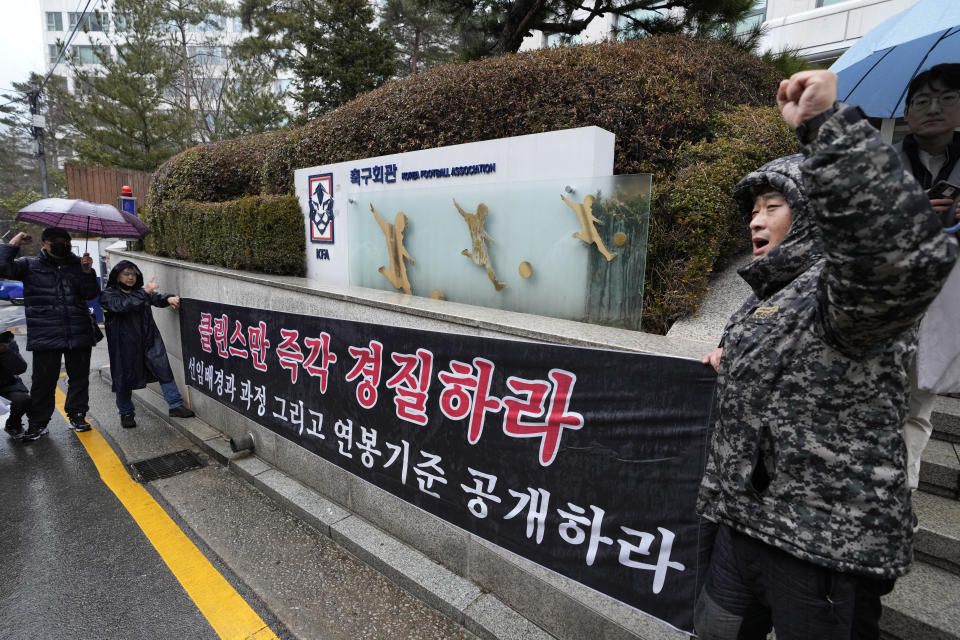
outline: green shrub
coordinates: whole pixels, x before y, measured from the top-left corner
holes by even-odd
[[[668,171],[678,145],[707,135],[711,113],[739,104],[763,105],[771,102],[779,79],[774,70],[756,58],[717,41],[665,36],[633,41],[547,49],[440,67],[403,80],[391,82],[306,125],[283,144],[270,148],[262,176],[265,193],[291,193],[293,169],[413,150],[592,125],[606,129],[616,134],[615,174]]]
[[[155,200],[184,199],[205,202],[220,202],[251,195],[260,195],[261,175],[266,154],[271,145],[282,145],[288,133],[282,131],[206,144],[191,148],[171,158],[155,172],[152,180],[150,197]]]
[[[155,175],[148,205],[169,212],[168,201],[192,200],[215,202],[252,194],[292,195],[295,169],[408,151],[592,125],[616,134],[614,170],[617,174],[648,172],[654,174],[654,204],[651,214],[643,322],[644,330],[664,332],[675,319],[695,310],[706,290],[706,275],[735,248],[739,221],[728,198],[731,188],[743,174],[788,148],[791,136],[769,109],[751,110],[772,103],[779,78],[776,71],[756,57],[718,41],[670,35],[625,42],[548,49],[441,67],[387,84],[297,129],[193,148],[169,160]],[[156,244],[171,247],[169,242],[159,238]]]
[[[747,223],[732,197],[732,187],[745,175],[771,159],[797,152],[797,141],[775,108],[740,107],[720,114],[714,119],[711,139],[683,146],[675,170],[657,186],[651,212],[643,318],[643,329],[664,334],[674,321],[696,310],[708,291],[707,279],[715,267],[722,266],[729,258],[746,249],[750,239]]]
[[[152,253],[195,262],[224,266],[229,268],[301,276],[305,275],[305,237],[304,220],[297,198],[293,196],[250,196],[226,202],[210,203],[185,200],[153,201],[144,212],[145,220],[155,232],[145,239],[145,248]]]

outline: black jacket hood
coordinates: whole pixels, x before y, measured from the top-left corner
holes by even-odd
[[[128,260],[122,260],[112,268],[108,278],[108,282],[107,286],[119,288],[118,275],[124,270],[130,268],[135,270],[137,274],[137,278],[136,283],[133,288],[142,288],[144,284],[143,276],[136,264]]]

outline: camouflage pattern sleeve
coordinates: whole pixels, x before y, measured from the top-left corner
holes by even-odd
[[[916,323],[940,289],[957,256],[957,242],[943,233],[924,192],[905,168],[895,150],[885,143],[857,108],[840,104],[835,114],[820,129],[817,138],[805,148],[801,169],[811,211],[822,235],[826,264],[818,285],[819,318],[825,339],[841,352],[855,356],[885,342]]]

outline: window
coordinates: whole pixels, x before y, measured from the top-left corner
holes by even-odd
[[[47,31],[63,31],[62,12],[46,12]]]
[[[274,93],[281,96],[286,95],[289,91],[291,86],[292,80],[288,78],[279,78],[274,81]]]
[[[60,47],[56,44],[48,44],[48,64],[55,64],[59,55]]]
[[[824,7],[834,5],[845,1],[847,0],[817,0],[816,7]]]
[[[76,95],[83,97],[94,97],[98,95],[97,89],[91,84],[84,82],[76,81],[74,86]]]
[[[114,13],[114,28],[116,32],[123,32],[127,30],[128,20],[127,16],[121,13]]]
[[[220,32],[225,30],[225,18],[215,15],[207,15],[203,21],[197,24],[192,24],[188,26],[188,30],[200,32]]]
[[[105,13],[90,13],[84,14],[77,12],[69,12],[69,24],[71,29],[78,26],[79,30],[94,32],[100,32],[104,31],[100,19],[107,23],[109,19],[109,15]]]
[[[573,35],[558,33],[547,35],[546,42],[546,47],[550,48],[566,46],[573,46],[582,44],[582,38],[580,34]]]
[[[77,64],[85,65],[88,64],[99,64],[100,62],[95,53],[93,45],[71,45],[71,53],[74,57]]]
[[[215,100],[222,93],[224,85],[223,78],[202,78],[197,80],[196,92],[202,97],[209,100]]]
[[[235,17],[232,19],[233,27],[233,32],[238,33],[242,32],[243,28],[242,21],[240,17]]]
[[[68,87],[68,81],[66,77],[58,75],[52,75],[49,80],[51,86],[62,91],[67,91]]]
[[[644,32],[640,30],[637,21],[655,20],[662,17],[661,11],[657,10],[643,9],[636,9],[616,17],[613,35],[617,41],[622,41],[644,36]]]
[[[752,9],[745,17],[745,18],[736,25],[736,33],[740,34],[751,30],[765,21],[767,2],[766,0],[757,0],[754,4]]]
[[[223,47],[205,46],[189,46],[188,51],[189,57],[199,64],[208,65],[221,65],[225,64]]]

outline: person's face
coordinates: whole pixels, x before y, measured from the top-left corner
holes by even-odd
[[[40,245],[49,254],[62,257],[68,255],[71,251],[72,246],[69,238],[58,237],[45,241],[41,241]]]
[[[749,226],[751,233],[754,260],[761,258],[785,238],[790,228],[792,219],[791,210],[784,197],[778,193],[768,193],[757,196],[752,211],[752,216]]]
[[[960,125],[960,90],[947,88],[937,82],[918,91],[913,97],[910,104],[905,108],[904,117],[911,132],[917,137],[934,137],[950,133]]]
[[[125,269],[118,274],[118,279],[119,283],[126,287],[131,288],[135,286],[137,279],[137,275],[136,271],[129,269]]]

